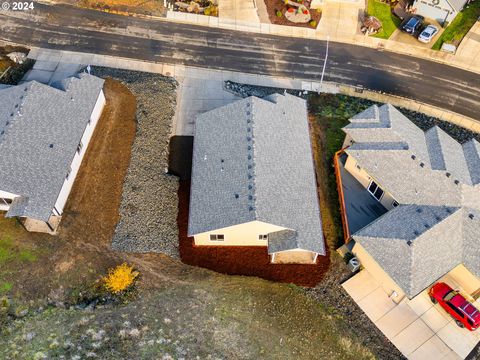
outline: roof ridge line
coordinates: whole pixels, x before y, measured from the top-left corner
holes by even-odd
[[[250,139],[247,143],[248,145],[247,153],[249,158],[247,158],[248,167],[251,168],[251,175],[248,171],[248,180],[251,181],[251,185],[249,182],[248,200],[249,200],[249,211],[253,211],[254,212],[254,216],[258,221],[258,216],[256,202],[256,180],[255,157],[256,152],[255,147],[255,127],[254,104],[254,97],[249,97],[247,104],[247,140]],[[248,128],[251,128],[250,132],[249,133]],[[250,185],[252,187],[250,190]],[[264,101],[266,100],[260,99]]]

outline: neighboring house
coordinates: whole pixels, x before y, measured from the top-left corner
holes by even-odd
[[[317,256],[326,254],[322,231],[314,166],[307,117],[306,100],[287,94],[283,95],[276,94],[263,99],[250,97],[199,115],[196,121],[195,128],[188,236],[194,236],[195,245],[256,246],[268,247],[271,263],[316,263]]]
[[[20,217],[27,230],[53,233],[58,225],[66,202],[86,150],[105,103],[102,79],[86,74],[81,74],[77,77],[72,77],[50,86],[44,85],[34,81],[0,89],[0,169],[0,210],[6,211],[6,217]]]
[[[350,119],[351,123],[343,129],[346,135],[343,164],[346,174],[355,178],[363,191],[369,193],[371,199],[385,208],[379,217],[357,228],[350,237],[354,240],[353,252],[369,272],[391,293],[401,298],[405,295],[411,299],[443,276],[454,270],[462,275],[464,286],[473,297],[480,294],[480,143],[475,140],[460,144],[435,125],[425,133],[390,104],[379,107],[374,106]],[[348,204],[352,199],[345,198],[347,214],[363,204]]]
[[[468,2],[468,0],[415,0],[413,4],[413,8],[416,9],[415,13],[423,16],[427,18],[433,19],[442,25],[446,23],[450,23],[463,8]]]

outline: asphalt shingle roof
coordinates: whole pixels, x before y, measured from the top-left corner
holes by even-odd
[[[475,139],[461,145],[439,128],[435,126],[424,133],[391,105],[385,105],[379,108],[375,106],[354,117],[351,124],[344,128],[353,141],[353,145],[346,150],[347,154],[353,156],[357,162],[382,188],[393,196],[399,205],[354,234],[353,238],[358,241],[402,288],[409,297],[413,297],[460,263],[464,263],[475,275],[480,276],[480,244],[478,237],[480,228],[480,145]],[[383,137],[378,137],[378,128],[384,133]]]
[[[15,200],[7,216],[25,216],[44,221],[48,220],[65,179],[79,143],[84,132],[103,85],[102,79],[86,74],[81,74],[77,77],[70,78],[62,90],[33,81],[8,88],[0,89],[0,157],[0,189],[21,196]]]
[[[250,97],[199,115],[196,120],[194,143],[189,224],[189,236],[256,220],[283,227],[292,230],[288,236],[274,236],[269,243],[269,253],[297,248],[325,254],[314,168],[309,133],[305,101],[289,94],[271,96],[266,99]]]

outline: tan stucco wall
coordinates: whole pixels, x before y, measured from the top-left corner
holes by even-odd
[[[297,250],[292,250],[280,252],[271,255],[271,263],[284,264],[292,263],[301,264],[313,264],[315,260],[316,253],[308,251],[295,249]]]
[[[391,194],[383,187],[381,183],[372,178],[360,165],[360,169],[357,168],[357,162],[352,156],[348,156],[345,166],[345,169],[353,176],[367,189],[373,179],[384,191],[382,198],[381,197],[380,202],[387,210],[391,210],[393,207],[392,203],[395,200]]]
[[[398,303],[400,301],[405,297],[405,293],[396,283],[358,242],[353,246],[352,252],[359,260],[361,264],[381,285],[389,295],[394,291],[399,295],[396,297],[392,297],[392,301],[393,300]]]
[[[259,221],[254,221],[237,225],[199,234],[194,236],[195,245],[211,245],[218,246],[222,245],[229,246],[268,246],[268,240],[259,240],[258,238],[260,234],[265,235],[276,231],[283,230],[286,228]],[[223,234],[225,238],[223,241],[210,241],[210,234]]]

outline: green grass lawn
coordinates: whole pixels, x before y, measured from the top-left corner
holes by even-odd
[[[9,266],[17,267],[21,268],[23,263],[34,262],[37,258],[35,251],[17,244],[8,236],[4,236],[0,238],[0,296],[11,291],[13,287],[12,281],[7,281],[6,278],[10,277],[13,272],[5,269],[9,269]],[[17,263],[17,265],[10,265],[13,263]]]
[[[401,24],[401,20],[391,13],[391,9],[389,4],[382,3],[376,0],[368,0],[368,6],[367,11],[369,15],[374,16],[380,20],[382,24],[382,27],[378,33],[371,36],[386,39],[388,39],[392,34]]]
[[[470,4],[465,7],[463,11],[458,14],[452,22],[445,30],[433,46],[432,49],[439,50],[444,42],[454,43],[457,46],[470,29],[475,23],[480,16],[480,1],[476,0]]]

